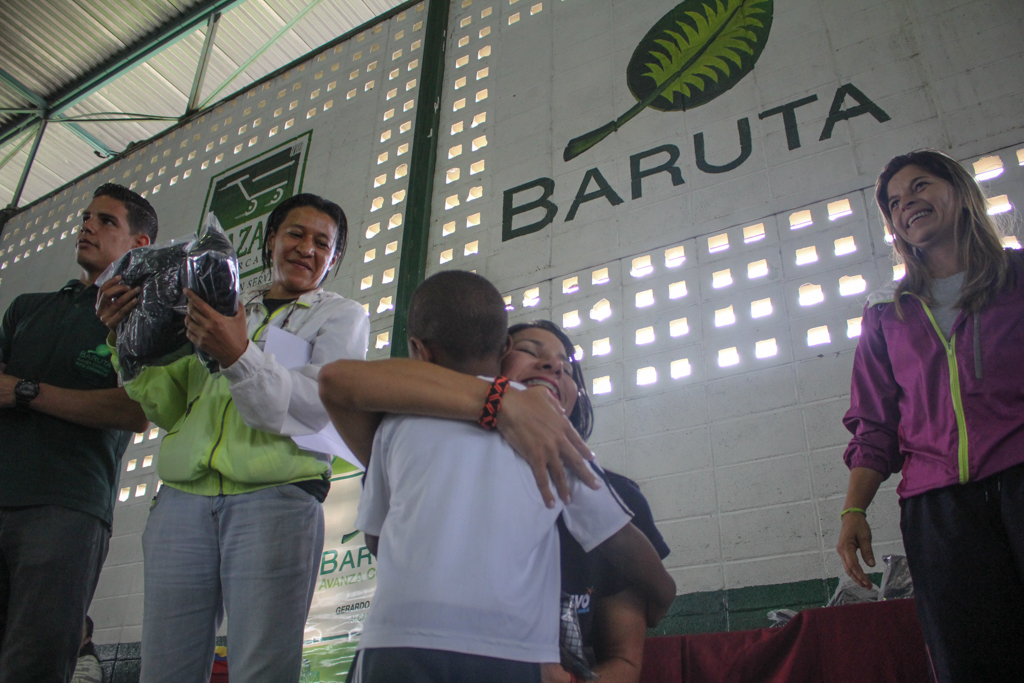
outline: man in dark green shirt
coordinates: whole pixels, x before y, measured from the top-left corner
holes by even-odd
[[[151,205],[139,195],[119,185],[108,184],[96,189],[76,240],[76,260],[83,274],[56,292],[19,295],[9,307],[0,326],[0,668],[0,682],[70,681],[75,667],[84,621],[107,553],[120,461],[132,432],[143,432],[149,425],[141,408],[119,386],[106,343],[107,327],[96,316],[97,278],[111,263],[133,248],[149,244],[157,235],[157,216]],[[121,286],[107,292],[116,296],[128,288]]]

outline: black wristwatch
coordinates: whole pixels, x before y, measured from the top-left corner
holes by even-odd
[[[40,385],[32,380],[22,379],[16,384],[14,389],[16,406],[19,410],[28,411],[30,402],[36,398],[40,391]]]

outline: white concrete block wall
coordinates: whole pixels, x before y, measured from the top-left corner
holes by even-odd
[[[742,226],[579,271],[510,292],[513,322],[546,317],[565,325],[581,349],[596,411],[596,428],[590,443],[604,465],[638,480],[674,553],[666,562],[684,593],[838,576],[842,570],[834,550],[848,473],[841,457],[850,436],[840,421],[849,405],[849,382],[857,336],[848,336],[850,320],[859,320],[867,294],[893,277],[892,261],[870,189],[808,207],[816,223],[796,230],[789,228],[791,212],[764,218],[766,238],[745,246]],[[896,474],[884,484],[871,510],[876,556],[901,552],[896,487],[900,478]],[[1005,173],[984,184],[991,197],[1006,193],[1012,206],[1024,200],[1024,175],[1014,147],[999,151]],[[825,301],[801,306],[800,286],[821,284]],[[849,198],[853,215],[832,221],[828,219],[827,204]],[[859,275],[864,288],[843,296],[838,278]],[[741,361],[735,365],[720,367],[719,351],[735,344]],[[680,246],[688,259],[674,268],[665,266],[663,253]],[[728,250],[709,254],[706,242],[724,233],[731,237]],[[612,316],[597,322],[588,315],[597,301],[609,301]],[[748,264],[763,259],[770,263],[767,276],[748,280]],[[764,359],[756,356],[756,341],[775,339],[777,353]],[[796,250],[815,246],[819,261],[796,266]],[[771,298],[772,313],[753,320],[749,304]],[[827,326],[830,342],[809,345],[808,330]],[[717,327],[716,313],[731,305],[737,322]],[[836,241],[852,236],[857,251],[836,256]],[[645,275],[633,269],[634,258],[649,256],[654,269]],[[734,284],[715,289],[714,274],[729,268]],[[655,341],[637,345],[637,331],[653,326]],[[541,301],[531,308],[522,306],[524,292],[536,289]],[[654,304],[638,309],[637,293],[653,290]],[[673,378],[672,363],[688,360],[689,375]],[[652,367],[658,379],[641,386],[637,372]],[[686,281],[686,295],[672,301],[669,287]],[[685,334],[672,338],[673,322],[686,317]],[[611,381],[609,393],[595,393],[603,377]],[[594,356],[595,344],[611,344],[606,355]],[[608,282],[593,285],[594,277],[608,269]],[[1012,230],[1016,210],[1001,217]]]
[[[833,550],[847,474],[840,458],[848,437],[839,420],[846,409],[855,337],[846,334],[869,292],[893,276],[870,187],[880,166],[893,154],[924,146],[937,146],[969,164],[995,151],[1006,171],[984,184],[991,195],[1006,194],[1013,208],[1024,202],[1024,133],[1019,114],[1024,65],[1019,37],[1024,6],[1014,0],[778,0],[770,40],[754,71],[715,101],[682,114],[647,111],[578,159],[561,161],[566,141],[610,121],[634,104],[623,72],[636,43],[673,4],[649,0],[454,0],[451,10],[427,269],[476,268],[507,294],[513,322],[546,316],[567,325],[579,345],[594,396],[596,427],[591,443],[604,464],[638,480],[673,551],[668,563],[683,593],[837,576],[840,567]],[[349,256],[327,286],[365,304],[372,319],[370,357],[388,356],[408,178],[398,169],[409,160],[426,15],[423,3],[251,90],[14,217],[0,241],[0,307],[24,291],[53,290],[78,273],[73,261],[74,232],[93,189],[103,181],[134,183],[160,212],[162,241],[195,230],[213,173],[312,130],[303,189],[332,197],[344,207],[350,220]],[[147,435],[124,456],[111,548],[92,611],[101,643],[139,640],[143,591],[140,537],[158,479],[144,457],[157,454],[159,439]],[[542,176],[555,182],[556,220],[538,232],[502,242],[503,192]],[[631,199],[629,156],[666,144],[678,146],[684,185],[673,186],[664,173],[643,180],[643,197]],[[883,123],[864,115],[837,124],[830,139],[818,140],[836,89],[851,82],[892,117]],[[900,551],[895,477],[886,483],[871,511],[877,555]],[[748,160],[729,173],[707,174],[696,168],[693,137],[703,133],[709,161],[722,164],[738,154],[737,120],[749,119],[753,149]],[[586,173],[596,168],[624,201],[615,207],[603,199],[582,204],[574,221],[564,219]],[[801,146],[790,151],[781,117],[756,114],[814,94],[818,100],[796,110]],[[841,295],[840,277],[863,276],[864,291]],[[823,302],[801,306],[801,287],[820,285]],[[828,204],[848,199],[852,215],[829,220]],[[808,346],[809,329],[828,327],[829,343]],[[793,230],[791,215],[809,210],[813,224]],[[775,354],[757,357],[757,342],[775,339]],[[721,367],[720,351],[734,348],[740,362]],[[817,260],[797,265],[798,250],[815,247]],[[836,255],[836,241],[851,237],[855,250]]]
[[[141,540],[152,499],[160,485],[156,465],[162,430],[153,427],[142,434],[136,434],[122,458],[112,532],[107,559],[97,587],[90,613],[96,624],[95,638],[98,643],[136,642],[141,638],[143,583],[143,561]]]
[[[424,42],[426,10],[425,1],[324,51],[271,80],[257,85],[192,122],[173,131],[11,219],[0,238],[0,306],[4,310],[20,292],[55,290],[81,273],[74,261],[74,243],[82,211],[88,206],[93,189],[105,182],[121,182],[147,197],[160,215],[160,242],[192,233],[199,227],[212,176],[312,130],[301,191],[318,193],[342,205],[349,222],[348,252],[339,270],[328,277],[325,287],[363,303],[371,318],[370,358],[390,355],[390,342],[377,344],[378,335],[390,335],[409,179],[408,170],[399,170],[410,159]],[[163,431],[156,429],[129,446],[122,460],[109,552],[90,613],[96,624],[96,643],[138,642],[141,638],[143,583],[141,536],[159,480],[155,470]]]
[[[776,1],[771,37],[753,72],[717,99],[684,113],[644,112],[576,160],[561,160],[566,142],[621,115],[636,101],[626,87],[625,66],[642,36],[674,4],[654,1],[462,0],[452,3],[428,273],[447,268],[473,269],[492,279],[506,295],[512,322],[546,317],[566,326],[581,352],[597,412],[591,444],[604,464],[638,480],[673,551],[667,562],[682,594],[839,576],[841,568],[834,549],[848,473],[841,457],[849,437],[843,426],[856,338],[847,331],[860,316],[867,294],[893,278],[891,255],[873,199],[873,182],[882,165],[895,154],[927,146],[946,150],[968,164],[997,149],[1007,170],[985,189],[1024,202],[1024,174],[1015,151],[1024,146],[1024,130],[1012,100],[1021,98],[1024,49],[1014,36],[1024,19],[1024,6],[1012,2],[829,0]],[[555,220],[540,231],[501,241],[503,192],[539,178],[554,180]],[[643,197],[631,199],[630,155],[668,144],[677,146],[684,185],[674,186],[665,173],[643,179]],[[871,509],[876,556],[901,551],[895,476],[886,482]],[[867,114],[837,123],[829,139],[819,140],[836,90],[851,83],[889,115],[884,123]],[[730,173],[710,174],[697,170],[693,137],[703,133],[708,161],[722,164],[738,155],[737,120],[750,121],[751,157]],[[614,206],[603,198],[582,204],[573,222],[566,216],[588,170],[597,168],[623,202]],[[791,151],[781,116],[758,117],[759,113],[812,95],[818,100],[795,110],[801,145]],[[823,302],[801,305],[801,289],[820,285]],[[848,200],[850,215],[829,217],[829,203]],[[790,216],[808,210],[813,224],[793,229]],[[467,142],[484,133],[490,144],[467,155]],[[758,358],[756,342],[774,339],[774,353]],[[720,366],[720,351],[735,348],[740,361]],[[540,209],[516,218],[515,228],[541,219]],[[666,249],[684,250],[685,262],[666,264]],[[764,236],[744,241],[744,230],[760,223]],[[536,188],[514,199],[517,206],[541,196]],[[825,329],[827,342],[810,345],[808,339]],[[487,80],[478,85],[472,76],[487,65]],[[728,268],[732,284],[714,286]],[[611,309],[592,318],[598,303]],[[474,101],[482,86],[488,98]],[[461,143],[462,154],[446,153]]]

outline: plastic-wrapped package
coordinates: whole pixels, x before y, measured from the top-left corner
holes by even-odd
[[[568,672],[583,680],[595,680],[600,677],[592,671],[584,650],[581,629],[579,623],[577,609],[570,595],[562,592],[560,618],[560,635],[559,640],[561,665]]]
[[[855,582],[847,576],[843,576],[840,581],[835,592],[829,601],[826,606],[832,606],[870,602],[874,602],[878,600],[879,594],[878,586],[873,585],[869,588],[864,588]]]
[[[199,237],[190,236],[155,245],[133,249],[110,265],[97,280],[98,287],[118,274],[124,285],[140,288],[137,304],[118,325],[117,344],[121,379],[126,382],[135,378],[144,366],[165,365],[193,351],[184,324],[188,301],[182,289],[190,288],[216,310],[225,315],[237,314],[240,281],[236,253],[213,213],[208,213]],[[212,372],[219,370],[218,362],[197,349],[198,356]]]
[[[169,242],[132,249],[109,266],[95,283],[100,285],[115,276],[120,276],[123,285],[140,288],[136,305],[119,324],[117,332],[117,349],[122,380],[128,381],[134,378],[144,365],[163,365],[182,355],[182,348],[190,345],[185,334],[184,319],[187,308],[187,300],[183,292],[182,270],[192,238],[182,238]]]
[[[236,252],[213,212],[208,212],[199,236],[189,245],[185,267],[185,286],[196,294],[219,313],[226,316],[237,314],[240,282]],[[197,355],[211,373],[220,370],[218,362],[200,349],[196,349]]]
[[[906,557],[901,555],[888,555],[883,557],[884,567],[880,590],[880,600],[887,600],[907,598],[913,597],[914,593],[912,579]]]
[[[776,628],[784,626],[794,617],[798,614],[796,611],[789,609],[778,609],[767,612],[768,619],[773,622],[772,626],[769,628]]]

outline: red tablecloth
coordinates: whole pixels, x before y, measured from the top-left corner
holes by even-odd
[[[926,651],[913,599],[804,610],[784,627],[688,636],[650,638],[646,640],[641,683],[798,683],[802,682],[845,683],[927,683],[931,681]]]

